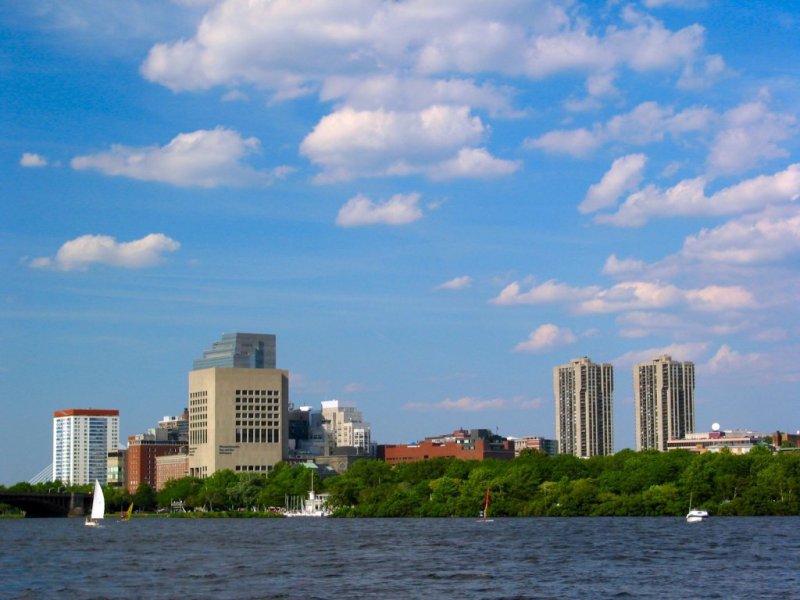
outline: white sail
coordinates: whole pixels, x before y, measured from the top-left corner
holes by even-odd
[[[102,519],[104,517],[105,509],[105,502],[103,492],[98,480],[96,480],[95,483],[91,515],[92,520]]]

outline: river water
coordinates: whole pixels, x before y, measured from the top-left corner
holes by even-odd
[[[701,524],[687,524],[682,518],[656,518],[550,518],[498,519],[484,524],[474,519],[186,519],[140,518],[124,524],[110,518],[102,528],[86,528],[79,519],[0,519],[0,598],[302,599],[375,598],[402,599],[683,598],[745,598],[749,597],[800,598],[800,518],[713,518]]]

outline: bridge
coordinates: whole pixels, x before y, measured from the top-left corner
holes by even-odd
[[[89,513],[91,509],[92,494],[80,493],[56,493],[15,492],[1,491],[0,496],[0,503],[11,505],[24,511],[26,517],[53,517],[82,516]]]

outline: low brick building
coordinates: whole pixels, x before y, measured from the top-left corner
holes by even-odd
[[[378,445],[378,458],[388,463],[393,464],[418,461],[440,457],[467,460],[483,460],[489,458],[510,460],[515,457],[514,443],[485,429],[475,429],[468,431],[461,429],[447,435],[428,438],[415,444],[401,445]]]

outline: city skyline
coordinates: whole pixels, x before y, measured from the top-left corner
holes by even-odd
[[[0,484],[27,480],[50,462],[52,413],[67,406],[119,408],[122,439],[145,430],[159,415],[179,413],[187,404],[187,374],[203,349],[227,331],[267,331],[278,339],[277,367],[290,373],[290,398],[297,407],[335,398],[359,405],[377,442],[394,444],[458,428],[489,428],[509,436],[554,436],[552,368],[582,355],[615,366],[614,449],[635,448],[633,365],[665,354],[696,365],[695,427],[800,430],[797,399],[800,274],[800,65],[800,9],[773,3],[661,0],[597,3],[548,0],[444,3],[425,0],[202,2],[131,0],[123,5],[86,0],[0,7],[2,140],[0,223],[3,340],[0,363],[0,455]]]

